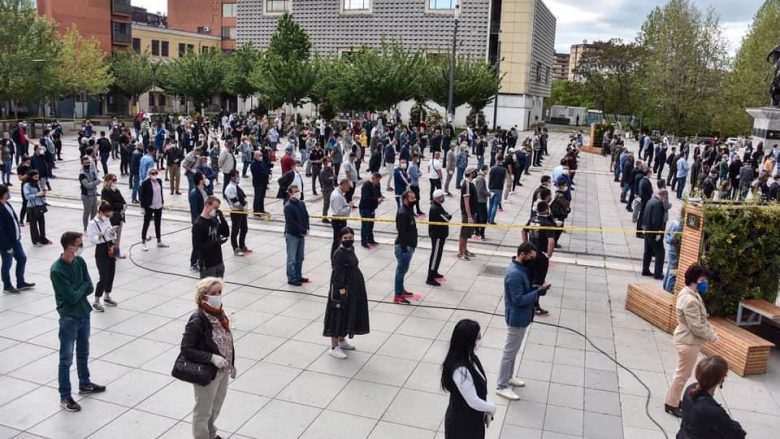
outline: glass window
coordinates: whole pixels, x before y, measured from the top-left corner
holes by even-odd
[[[132,41],[132,47],[134,52],[139,53],[141,52],[141,42],[139,38],[133,38]]]
[[[187,44],[187,52],[194,52],[194,45],[192,44]]]
[[[290,11],[290,6],[291,0],[265,0],[265,13],[282,13]]]
[[[229,27],[227,26],[223,26],[221,35],[223,40],[235,40],[236,38],[236,27],[234,26]]]
[[[455,10],[458,4],[458,0],[428,0],[428,10]]]
[[[155,97],[154,92],[149,91],[148,96],[149,106],[155,106]]]
[[[222,6],[223,11],[222,12],[223,17],[236,17],[236,4],[234,3],[229,4],[225,2]]]
[[[169,42],[167,41],[162,41],[161,44],[161,56],[164,57],[168,57],[169,55]]]
[[[151,43],[151,54],[154,56],[159,56],[159,43],[161,43],[157,40],[152,40]]]
[[[537,62],[536,69],[536,82],[541,82],[541,62]]]
[[[342,0],[343,4],[343,10],[348,11],[352,11],[369,10],[370,6],[370,0]]]
[[[164,94],[160,94],[158,97],[158,105],[163,106],[167,105],[166,104],[166,95]]]
[[[185,55],[186,51],[186,45],[183,43],[179,43],[178,46],[178,55],[179,57],[183,57]]]

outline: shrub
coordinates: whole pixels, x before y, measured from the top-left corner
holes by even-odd
[[[444,120],[444,119],[441,113],[440,113],[436,110],[432,110],[427,114],[426,119],[426,124],[430,127],[431,127],[442,124]]]
[[[467,125],[471,125],[476,128],[486,123],[485,115],[483,111],[475,112],[472,110],[467,116],[466,121]]]
[[[418,126],[421,120],[425,121],[427,117],[428,112],[424,106],[420,102],[416,102],[410,110],[410,125]],[[422,114],[422,118],[421,116],[420,112]]]
[[[780,276],[780,205],[763,205],[721,206],[706,203],[703,207],[704,219],[704,228],[703,261],[713,273],[710,292],[703,297],[713,315],[732,315],[736,313],[740,299],[764,299],[772,304],[777,299]]]

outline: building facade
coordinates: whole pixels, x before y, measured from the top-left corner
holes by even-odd
[[[129,0],[37,0],[35,4],[39,14],[57,23],[58,29],[63,34],[70,26],[75,25],[83,35],[94,36],[104,51],[109,54],[115,51],[127,49],[131,43],[131,18],[132,8]]]
[[[581,76],[578,71],[582,58],[587,54],[593,53],[599,51],[599,43],[589,43],[585,40],[582,44],[572,45],[570,49],[568,72],[568,81],[581,81]]]
[[[554,62],[552,70],[552,78],[555,80],[568,80],[568,75],[570,58],[570,54],[566,53],[555,53],[554,58]]]
[[[456,9],[458,18],[458,53],[494,62],[501,56],[500,71],[505,75],[498,101],[497,125],[526,128],[536,120],[541,120],[542,100],[549,95],[554,50],[555,18],[541,0],[237,0],[237,44],[251,42],[258,47],[267,47],[281,15],[287,12],[306,30],[316,51],[323,56],[335,56],[366,46],[378,47],[383,41],[399,41],[411,48],[423,48],[430,52],[450,53],[451,49]],[[457,109],[455,123],[462,125],[469,110],[465,107]],[[493,108],[491,104],[483,110],[490,126],[493,122]],[[407,117],[410,104],[401,106],[402,115]],[[169,8],[169,24],[173,13]]]
[[[236,10],[236,0],[168,0],[168,27],[194,33],[210,35],[221,38],[221,49],[226,50],[232,50],[236,48]]]

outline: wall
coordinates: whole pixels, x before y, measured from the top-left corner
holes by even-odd
[[[98,41],[102,49],[107,53],[111,53],[112,49],[111,22],[111,0],[37,0],[37,7],[39,14],[57,22],[58,30],[63,34],[72,24],[76,26],[83,35],[94,36]]]
[[[141,54],[148,50],[151,52],[151,40],[165,41],[169,41],[169,56],[166,58],[178,58],[178,44],[180,43],[193,45],[196,53],[200,53],[202,47],[208,47],[219,48],[221,44],[221,40],[215,36],[203,35],[169,29],[134,24],[133,29],[133,38],[140,39],[141,47]],[[165,60],[165,57],[159,57]]]
[[[171,29],[178,29],[189,32],[197,32],[198,27],[210,27],[210,35],[220,36],[221,32],[222,0],[168,0],[168,27]]]

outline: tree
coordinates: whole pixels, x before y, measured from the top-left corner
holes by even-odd
[[[75,96],[80,94],[93,95],[105,93],[113,82],[114,78],[111,72],[111,68],[107,61],[105,52],[101,49],[98,41],[93,37],[87,39],[81,35],[75,25],[72,25],[61,38],[61,47],[58,65],[59,69],[54,90],[51,97]],[[74,98],[74,115],[76,102]]]
[[[453,97],[454,109],[467,103],[476,114],[483,109],[487,104],[498,92],[501,80],[494,67],[482,60],[478,60],[466,55],[458,56],[456,67]],[[443,107],[447,108],[449,97],[449,81],[450,59],[442,57],[429,58],[429,67],[425,69],[425,74],[430,76],[423,81],[426,86],[426,96]]]
[[[652,11],[643,25],[637,41],[645,51],[641,62],[642,86],[646,92],[641,103],[643,107],[652,108],[650,114],[644,113],[645,119],[667,131],[683,135],[710,132],[712,128],[712,115],[727,63],[726,45],[721,33],[718,17],[711,7],[703,13],[688,0],[670,0],[667,4]]]
[[[293,20],[292,16],[288,11],[279,19],[276,30],[271,37],[268,50],[269,53],[292,61],[302,62],[309,59],[312,45],[305,30]]]
[[[114,88],[130,98],[133,106],[137,105],[138,97],[152,88],[155,82],[155,70],[156,66],[151,61],[150,55],[147,50],[147,53],[124,52],[118,52],[113,55],[110,65],[112,73],[115,79]]]
[[[551,86],[551,94],[550,99],[545,99],[545,109],[555,105],[563,106],[584,107],[593,107],[586,92],[584,83],[558,79],[553,79]]]
[[[214,95],[224,91],[225,69],[225,62],[221,53],[217,51],[208,51],[197,54],[190,51],[182,57],[177,58],[161,65],[158,73],[162,88],[171,94],[190,99],[194,104],[197,112],[205,107]]]
[[[595,43],[597,49],[585,53],[582,57],[576,72],[582,77],[582,89],[590,102],[605,113],[633,115],[641,103],[641,99],[637,99],[640,88],[638,79],[639,75],[639,67],[645,50],[635,43],[624,44],[621,39],[614,39],[607,42],[601,42]]]
[[[772,65],[766,62],[766,56],[774,46],[780,42],[780,0],[767,0],[756,13],[752,23],[734,59],[731,71],[727,74],[721,97],[716,108],[714,119],[717,127],[725,134],[733,135],[750,133],[752,126],[752,118],[745,112],[745,108],[763,106],[769,103],[768,89],[773,73]]]
[[[238,96],[245,100],[259,91],[256,84],[249,79],[251,75],[259,65],[262,59],[262,55],[260,51],[253,46],[251,42],[247,42],[228,56],[226,60],[225,88],[227,92]]]
[[[318,62],[300,61],[284,58],[270,52],[266,52],[259,68],[255,69],[250,77],[250,81],[258,90],[272,108],[278,108],[285,104],[291,104],[294,108],[302,105],[310,93],[317,80],[318,68]]]
[[[469,63],[468,67],[469,87],[467,94],[466,102],[477,115],[475,126],[480,124],[479,115],[482,109],[484,109],[488,102],[495,97],[498,93],[503,75],[499,75],[494,66],[491,65],[484,61],[475,61]]]

